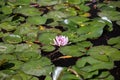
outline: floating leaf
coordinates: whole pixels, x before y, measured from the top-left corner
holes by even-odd
[[[106,17],[111,20],[113,21],[118,20],[120,20],[120,13],[116,11],[114,11],[108,10],[110,11],[106,10],[108,11],[104,10],[98,14],[100,17]]]
[[[100,61],[95,59],[89,56],[90,57],[84,57],[80,59],[76,62],[76,66],[80,68],[80,67],[84,67],[87,63],[91,65],[97,64],[102,62]]]
[[[1,28],[7,31],[11,31],[16,29],[16,26],[11,25],[9,22],[4,22],[0,24],[0,28]]]
[[[29,5],[29,4],[37,1],[34,0],[8,0],[9,2],[15,5]]]
[[[9,61],[16,60],[16,57],[14,55],[8,54],[3,54],[1,55],[0,56],[0,60],[4,60]]]
[[[46,17],[36,16],[31,16],[33,17],[28,17],[27,19],[28,23],[35,24],[36,25],[45,24],[45,23],[47,19]]]
[[[3,6],[2,8],[2,12],[5,14],[11,14],[12,12],[12,7],[10,6]]]
[[[80,4],[82,2],[79,0],[64,0],[67,2],[73,4]]]
[[[22,36],[26,36],[27,34],[31,34],[31,33],[35,35],[33,36],[36,36],[38,31],[38,28],[34,26],[29,25],[31,24],[25,23],[27,24],[22,24],[18,27],[14,33],[15,34]]]
[[[29,74],[37,76],[48,75],[52,70],[52,66],[50,60],[46,58],[42,58],[39,60],[34,60],[33,62],[33,60],[26,63],[22,66],[22,71],[26,73],[27,74]]]
[[[41,33],[43,34],[39,35],[39,41],[43,44],[48,44],[46,45],[53,44],[53,40],[57,34],[55,33],[47,32],[45,33]]]
[[[8,44],[0,43],[0,54],[5,54],[3,53],[7,54],[5,53],[10,53],[14,52],[15,48],[15,46],[11,44]]]
[[[112,1],[107,5],[118,7],[120,8],[120,4],[119,6],[120,2],[120,1]]]
[[[58,3],[58,1],[54,0],[37,0],[37,4],[38,3],[43,6],[47,6],[54,5]]]
[[[58,50],[63,54],[65,55],[76,56],[80,56],[84,54],[81,52],[80,51],[81,48],[78,46],[73,46],[75,45],[71,46],[68,46],[62,47]]]
[[[28,44],[30,43],[26,44],[25,43],[21,44],[17,44],[16,47],[15,52],[20,53],[18,52],[29,51],[34,51],[39,52],[38,49],[39,51],[40,46],[36,44]]]
[[[70,72],[66,72],[62,75],[61,80],[79,80],[79,77],[75,77],[77,76],[73,74],[68,73]]]
[[[12,12],[15,13],[22,14],[26,16],[35,16],[43,14],[37,9],[33,7],[25,7],[27,6],[23,7],[25,6],[21,6],[17,8]]]
[[[104,26],[105,26],[105,23],[98,21],[93,21],[95,22],[91,22],[89,26],[80,27],[77,31],[77,33],[79,36],[78,40],[79,38],[80,42],[82,40],[86,40],[84,39],[90,38],[91,39],[96,38],[102,35]]]
[[[15,70],[20,69],[23,63],[23,62],[16,60],[11,61],[7,62],[13,64],[13,67],[9,68]]]
[[[54,21],[58,21],[63,20],[61,19],[67,17],[67,15],[60,11],[52,11],[47,14],[43,16],[49,19],[53,19]]]
[[[27,36],[23,36],[23,41],[27,41],[32,42],[36,41],[37,37],[37,32],[35,31],[32,32],[25,35]]]
[[[118,49],[120,49],[120,36],[112,38],[111,38],[106,42],[109,44]]]
[[[67,19],[79,25],[86,21],[90,20],[89,19],[85,17],[73,16],[75,17],[71,17]]]
[[[26,50],[28,51],[24,51],[20,53],[16,53],[16,55],[18,59],[18,60],[27,61],[31,59],[38,58],[40,58],[39,52],[37,51],[32,51]]]
[[[50,52],[56,49],[55,48],[54,46],[46,45],[47,46],[43,46],[41,49],[46,52]]]
[[[100,62],[98,65],[98,63],[93,65],[89,65],[82,68],[80,69],[86,72],[91,72],[96,70],[105,69],[112,69],[114,67],[114,63],[112,62]]]
[[[96,59],[103,61],[109,61],[109,59],[112,59],[113,61],[116,60],[120,60],[120,56],[119,58],[120,54],[120,51],[115,48],[113,48],[109,46],[98,46],[91,48],[88,52],[89,55],[90,53],[90,56]]]
[[[18,43],[22,42],[22,40],[21,36],[13,34],[8,34],[10,35],[5,36],[2,38],[5,43],[17,44]]]

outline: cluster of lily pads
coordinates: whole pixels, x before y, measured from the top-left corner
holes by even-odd
[[[43,80],[52,80],[55,68],[59,66],[63,67],[62,73],[56,78],[59,80],[73,80],[114,80],[114,77],[110,74],[109,70],[114,68],[114,61],[120,61],[120,36],[114,37],[107,40],[107,45],[100,45],[96,46],[89,41],[97,39],[102,35],[104,30],[108,31],[112,31],[114,28],[112,22],[115,22],[119,27],[120,23],[120,12],[115,9],[120,8],[120,1],[112,1],[100,2],[97,0],[94,2],[91,0],[0,0],[0,80]],[[93,5],[92,9],[97,9],[98,11],[96,17],[91,17],[92,14],[88,12],[91,10],[90,5]],[[73,60],[74,64],[71,64]]]

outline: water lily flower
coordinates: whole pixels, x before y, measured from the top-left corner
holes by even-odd
[[[54,45],[59,46],[64,46],[68,44],[68,37],[67,37],[60,35],[58,37],[57,35],[55,39],[53,39],[54,43]]]

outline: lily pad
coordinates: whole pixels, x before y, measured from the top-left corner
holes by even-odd
[[[79,0],[64,0],[67,2],[73,4],[80,4],[82,2]]]
[[[37,9],[33,7],[21,6],[17,8],[12,12],[15,13],[22,14],[26,16],[34,16],[41,15],[43,13],[41,12]]]
[[[54,0],[37,0],[37,3],[43,6],[47,6],[54,5],[58,3],[58,1]]]
[[[22,40],[21,36],[13,34],[8,34],[10,35],[5,36],[2,38],[5,43],[16,44],[22,42]]]
[[[8,54],[3,54],[1,55],[0,56],[0,60],[4,60],[9,61],[16,60],[16,57],[14,55]]]
[[[0,54],[5,54],[14,52],[15,48],[15,46],[11,44],[0,43]]]
[[[40,58],[39,52],[35,51],[31,51],[27,50],[28,51],[24,51],[20,53],[15,53],[17,57],[17,59],[23,61],[27,61],[31,59],[38,58]]]
[[[9,22],[4,22],[0,24],[0,28],[3,29],[7,31],[11,31],[16,29],[16,26],[11,25]]]
[[[35,37],[37,35],[38,29],[38,28],[34,26],[30,26],[32,25],[27,23],[26,24],[22,24],[18,27],[14,33],[15,34],[22,36],[25,36],[30,33],[31,34],[32,33],[36,34]]]
[[[45,45],[47,46],[43,46],[41,49],[46,52],[50,52],[56,49],[54,48],[56,47],[49,45]]]
[[[90,53],[90,56],[96,59],[103,61],[109,61],[109,59],[112,59],[113,61],[118,60],[120,60],[120,56],[119,58],[120,54],[120,51],[115,48],[113,48],[109,46],[98,46],[91,48],[88,52],[89,55]]]
[[[81,58],[76,62],[76,66],[80,68],[85,66],[87,63],[91,65],[97,64],[101,62],[102,61],[100,61],[89,56],[90,57],[85,57]]]
[[[15,5],[28,5],[33,2],[37,2],[34,0],[8,0],[9,2]]]
[[[27,36],[23,36],[23,41],[27,41],[32,42],[36,41],[37,37],[37,32],[35,31],[32,32],[25,35]]]
[[[85,40],[89,38],[92,39],[96,38],[101,36],[103,32],[103,28],[105,27],[105,23],[98,21],[94,21],[89,23],[90,25],[82,27],[80,27],[77,31],[78,36],[79,34],[79,38],[78,38],[81,42],[81,40]]]
[[[28,44],[23,43],[21,44],[17,44],[16,47],[15,52],[20,53],[18,52],[29,51],[33,51],[40,52],[38,51],[40,47],[40,46],[36,44],[26,43]]]
[[[118,49],[120,49],[120,36],[116,37],[114,37],[109,39],[107,42],[108,44],[113,46],[114,47]]]
[[[83,55],[85,54],[81,52],[80,51],[81,48],[78,46],[76,46],[72,45],[74,46],[69,46],[61,47],[59,50],[62,54],[76,57]]]
[[[106,10],[103,10],[101,13],[100,11],[98,15],[101,17],[106,17],[111,20],[113,21],[118,20],[120,20],[120,13],[116,11],[114,11],[108,10],[110,11]]]
[[[114,67],[114,63],[112,62],[100,62],[102,63],[92,65],[86,66],[80,69],[86,72],[91,72],[96,70],[105,69],[112,69]]]
[[[46,58],[42,58],[38,60],[33,60],[26,63],[22,66],[22,71],[26,73],[27,74],[38,76],[47,75],[49,75],[50,72],[52,72],[52,68],[53,66],[51,64],[50,60]]]
[[[55,44],[53,42],[53,40],[57,34],[55,33],[49,32],[45,32],[47,33],[41,33],[43,34],[39,35],[39,41],[43,44],[47,44],[47,45],[51,44]]]
[[[5,14],[11,14],[12,12],[12,7],[10,6],[3,6],[2,8],[2,12]]]
[[[9,68],[15,70],[20,69],[23,63],[23,62],[16,60],[12,60],[14,61],[9,61],[9,63],[13,64],[13,67]]]
[[[27,20],[28,23],[35,24],[36,25],[45,24],[45,23],[47,19],[46,17],[38,16],[31,16],[33,17],[28,17]]]
[[[74,16],[67,19],[69,20],[79,25],[80,25],[84,22],[89,20],[89,19],[85,17]]]

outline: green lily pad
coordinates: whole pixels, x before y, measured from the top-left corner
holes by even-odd
[[[118,49],[120,49],[120,36],[116,37],[114,37],[109,39],[107,42],[108,44],[113,46],[114,47]]]
[[[98,75],[99,72],[97,71],[87,72],[80,70],[78,73],[80,74],[86,79],[92,78],[93,76]]]
[[[54,0],[37,0],[37,3],[43,6],[47,6],[54,5],[58,3],[58,1]]]
[[[65,14],[64,13],[64,12],[59,11],[55,10],[57,11],[51,11],[45,15],[43,16],[49,19],[53,19],[55,21],[61,21],[63,17],[64,18],[65,18],[69,15]]]
[[[114,67],[114,63],[112,62],[99,62],[101,63],[97,64],[86,66],[80,69],[86,72],[91,72],[96,70],[105,69],[112,69]]]
[[[4,35],[4,33],[2,32],[0,32],[0,37],[1,39]]]
[[[104,26],[105,26],[105,23],[98,21],[94,21],[88,24],[91,24],[89,26],[85,26],[81,27],[77,30],[77,35],[78,33],[79,37],[78,39],[81,41],[82,40],[87,40],[85,39],[90,38],[91,39],[96,38],[102,35]]]
[[[80,67],[84,67],[87,63],[91,65],[98,64],[101,62],[102,61],[100,61],[89,56],[90,57],[85,57],[81,58],[76,62],[76,66],[80,68]]]
[[[83,55],[84,55],[81,51],[80,53],[80,49],[83,49],[78,46],[73,46],[75,45],[71,46],[60,47],[59,51],[63,54],[66,55],[77,57]]]
[[[15,71],[11,70],[7,70],[9,69],[5,70],[1,70],[0,73],[0,79],[4,79],[9,80],[11,79],[6,79],[10,77],[10,75],[16,74],[15,73]]]
[[[22,80],[20,79],[25,80],[38,80],[38,78],[30,75],[28,75],[22,72],[18,71],[18,72],[12,75],[10,75],[5,77],[4,76],[5,80]]]
[[[36,16],[31,16],[33,17],[28,17],[27,20],[28,23],[35,24],[36,25],[45,24],[45,23],[47,19],[46,17]]]
[[[51,44],[55,44],[53,42],[53,40],[57,34],[55,33],[49,32],[45,32],[47,33],[41,33],[43,34],[39,35],[39,41],[43,44],[47,44],[47,45]]]
[[[12,12],[12,7],[10,6],[3,6],[2,8],[2,12],[5,14],[11,14]]]
[[[120,54],[120,51],[115,48],[113,48],[109,46],[98,46],[91,48],[88,52],[89,55],[90,53],[90,56],[96,59],[103,61],[109,61],[110,59],[114,61],[115,60],[120,60],[120,56],[119,58]]]
[[[45,45],[47,46],[43,46],[41,49],[46,52],[50,52],[56,49],[54,48],[56,47],[49,45]]]
[[[5,1],[3,0],[1,0],[0,3],[0,5],[3,5],[1,6],[5,5]]]
[[[38,60],[33,60],[26,63],[22,66],[22,71],[26,73],[27,74],[38,76],[46,75],[50,75],[49,74],[52,70],[53,65],[52,67],[50,60],[46,58],[42,58]]]
[[[15,5],[29,5],[29,4],[37,1],[34,0],[8,0],[9,2]]]
[[[84,22],[89,20],[89,19],[85,17],[73,16],[75,17],[71,17],[67,19],[69,20],[79,25],[80,25]]]
[[[69,72],[64,72],[62,76],[61,75],[61,80],[79,80],[79,77],[76,77],[76,75],[72,74]]]
[[[80,4],[82,2],[79,0],[64,0],[67,2],[73,4]]]
[[[98,14],[100,17],[106,17],[111,20],[113,21],[118,20],[120,20],[120,13],[116,11],[114,11],[108,10],[110,11],[106,10],[104,10]]]
[[[8,44],[0,43],[0,54],[5,54],[14,52],[15,48],[15,46],[11,44]]]
[[[27,41],[32,42],[36,41],[37,37],[37,32],[35,31],[32,32],[25,35],[27,36],[23,36],[23,41]]]
[[[0,28],[3,29],[7,31],[11,31],[16,29],[16,26],[11,25],[9,22],[4,22],[0,24]]]
[[[26,16],[34,16],[41,15],[43,13],[41,12],[37,9],[33,7],[21,6],[17,8],[12,12],[15,13],[22,14]]]
[[[107,5],[118,7],[120,8],[120,4],[119,6],[120,2],[120,1],[112,1]]]
[[[105,71],[101,73],[98,77],[99,78],[103,78],[110,75],[111,74],[107,71]]]
[[[38,58],[40,58],[41,57],[38,51],[31,51],[27,50],[19,53],[16,53],[17,58],[18,60],[27,61],[31,59]]]
[[[81,41],[83,42],[79,42],[77,45],[87,48],[87,47],[91,47],[93,44],[91,42],[87,41]]]
[[[13,34],[9,34],[9,35],[3,37],[2,39],[5,43],[16,44],[22,42],[22,40],[21,36]]]
[[[1,55],[0,56],[0,60],[4,60],[9,61],[16,60],[16,57],[14,55],[8,54],[3,54]]]
[[[85,12],[89,11],[90,9],[90,7],[84,4],[80,4],[82,5],[79,5],[80,10],[84,11]]]
[[[16,47],[15,52],[17,53],[25,51],[31,51],[40,52],[38,51],[40,47],[40,46],[36,44],[28,44],[30,43],[26,44],[24,43],[22,44],[17,44]]]
[[[13,64],[13,67],[9,68],[15,70],[20,69],[23,63],[23,62],[16,60],[11,61],[7,62]]]
[[[98,75],[99,71],[98,70],[90,72],[88,72],[81,70],[82,69],[75,66],[73,66],[72,69],[75,70],[79,75],[81,80],[82,79],[86,79],[84,80],[92,78],[94,76]]]
[[[29,25],[31,24],[25,23],[27,24],[22,24],[18,27],[14,33],[15,34],[22,36],[26,36],[27,34],[31,34],[31,32],[33,36],[33,33],[35,37],[36,36],[39,29],[37,27],[33,26]]]
[[[0,66],[3,65],[9,61],[16,60],[16,57],[12,55],[8,54],[3,54],[1,55],[0,56]]]

